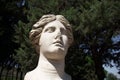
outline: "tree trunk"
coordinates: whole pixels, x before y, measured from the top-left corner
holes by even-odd
[[[23,73],[24,72],[20,71],[20,80],[23,80]]]
[[[9,71],[9,69],[7,69],[6,72],[5,76],[5,80],[7,80]]]
[[[97,47],[93,46],[92,47],[92,56],[95,66],[94,64],[95,68],[95,72],[97,75],[98,80],[104,80],[105,76],[104,69],[102,65],[103,65],[103,62],[102,59],[103,61],[102,57],[102,53],[101,53],[97,51]]]
[[[16,80],[18,79],[18,77],[19,69],[17,67],[16,74]]]
[[[99,80],[104,80],[105,76],[104,69],[102,66],[102,64],[101,60],[97,59],[93,62],[95,62],[95,66],[96,72],[97,75]]]
[[[0,80],[2,79],[2,75],[4,68],[4,66],[2,66],[0,73]]]
[[[14,68],[12,68],[12,80],[14,80]]]

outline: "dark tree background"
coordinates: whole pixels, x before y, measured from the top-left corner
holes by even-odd
[[[0,49],[1,54],[0,58],[0,62],[2,62],[9,58],[10,55],[14,53],[14,50],[17,46],[13,40],[14,34],[15,34],[14,25],[18,23],[19,19],[20,20],[24,22],[27,22],[27,18],[24,13],[22,7],[24,6],[18,6],[18,2],[20,5],[20,1],[14,0],[0,0],[0,11],[1,9],[0,14],[0,46],[1,44]]]
[[[114,62],[117,68],[120,69],[120,38],[116,39],[117,40],[113,41],[117,36],[119,37],[120,33],[120,1],[118,0],[58,0],[60,1],[54,0],[5,0],[1,0],[0,3],[0,10],[1,8],[0,17],[0,45],[1,43],[0,50],[1,54],[0,58],[1,64],[7,60],[13,60],[18,64],[20,65],[20,69],[25,73],[30,70],[31,70],[36,67],[38,56],[34,49],[31,45],[28,36],[29,36],[29,32],[32,26],[42,15],[47,14],[61,14],[63,15],[69,20],[73,27],[74,40],[75,40],[73,44],[70,48],[66,57],[66,72],[67,72],[72,75],[73,80],[104,80],[105,76],[105,71],[103,67],[103,64],[107,66],[112,66],[111,62]],[[11,57],[12,54],[12,59]]]

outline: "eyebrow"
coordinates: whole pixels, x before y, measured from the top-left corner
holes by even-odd
[[[50,25],[52,26],[48,26],[47,28],[44,28],[45,31],[46,29],[56,27],[54,25]],[[65,30],[66,32],[67,28],[66,27],[62,27],[59,29]]]

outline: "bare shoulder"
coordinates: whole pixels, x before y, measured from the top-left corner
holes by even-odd
[[[27,72],[25,75],[24,80],[30,80],[30,72]]]
[[[33,73],[34,75],[34,71],[29,71],[31,72],[27,72],[24,78],[24,80],[31,80],[32,78]]]
[[[31,71],[26,73],[24,79],[25,80],[36,80],[36,70],[35,69]]]

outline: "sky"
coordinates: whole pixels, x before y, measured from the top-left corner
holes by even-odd
[[[112,37],[112,40],[114,44],[120,41],[120,33],[119,35]]]
[[[108,73],[112,73],[118,78],[120,78],[120,74],[118,74],[118,71],[116,67],[114,65],[112,68],[108,66],[104,66],[103,64],[104,69],[108,71]]]
[[[120,78],[120,74],[118,74],[118,71],[116,67],[115,66],[111,67],[103,65],[104,69],[108,71],[109,73],[113,73],[116,77],[117,75],[117,78]],[[120,41],[120,35],[116,35],[118,36],[114,36],[112,39],[114,45],[115,44]],[[119,52],[120,52],[120,50],[116,51]],[[112,64],[114,65],[113,61]]]

